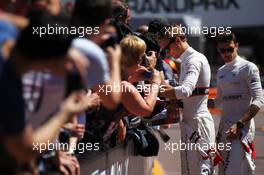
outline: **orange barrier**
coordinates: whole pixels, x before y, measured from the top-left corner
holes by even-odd
[[[209,88],[209,97],[207,98],[211,99],[215,99],[217,95],[217,88]],[[219,114],[217,115],[222,114],[222,110],[221,109],[213,108],[209,108],[210,113],[213,114]]]

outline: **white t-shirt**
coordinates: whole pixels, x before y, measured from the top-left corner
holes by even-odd
[[[90,66],[87,75],[86,79],[87,81],[87,85],[89,88],[93,88],[94,86],[103,82],[107,82],[110,79],[108,62],[105,54],[103,50],[97,45],[93,42],[87,39],[78,38],[73,41],[72,46],[74,48],[78,50],[87,57],[90,63]]]

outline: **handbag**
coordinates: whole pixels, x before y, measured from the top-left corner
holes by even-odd
[[[151,127],[147,125],[141,120],[140,124],[136,127],[129,127],[127,134],[127,138],[132,138],[135,144],[135,155],[140,155],[146,157],[157,156],[159,151],[159,142],[156,136],[154,131]]]

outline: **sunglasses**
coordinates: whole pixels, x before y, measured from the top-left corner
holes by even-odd
[[[139,64],[143,66],[148,67],[150,66],[150,64],[147,58],[147,54],[144,53],[140,58],[139,63]]]
[[[223,53],[221,54],[226,53],[233,53],[234,51],[234,47],[231,47],[227,48],[219,48],[217,49],[219,53]]]

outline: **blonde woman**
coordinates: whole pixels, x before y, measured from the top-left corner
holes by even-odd
[[[140,65],[144,57],[147,57],[145,53],[146,49],[146,45],[144,41],[138,37],[133,35],[129,35],[120,41],[122,53],[121,66],[122,76],[123,82],[122,80],[121,85],[122,95],[121,102],[126,109],[132,114],[140,116],[149,116],[152,112],[155,106],[160,84],[161,84],[161,79],[160,75],[158,71],[154,69],[150,70]],[[136,82],[142,80],[147,80],[150,84],[148,89],[148,93],[143,97],[140,92],[143,88],[137,89],[132,83]],[[152,72],[148,78],[143,74],[147,72]]]

